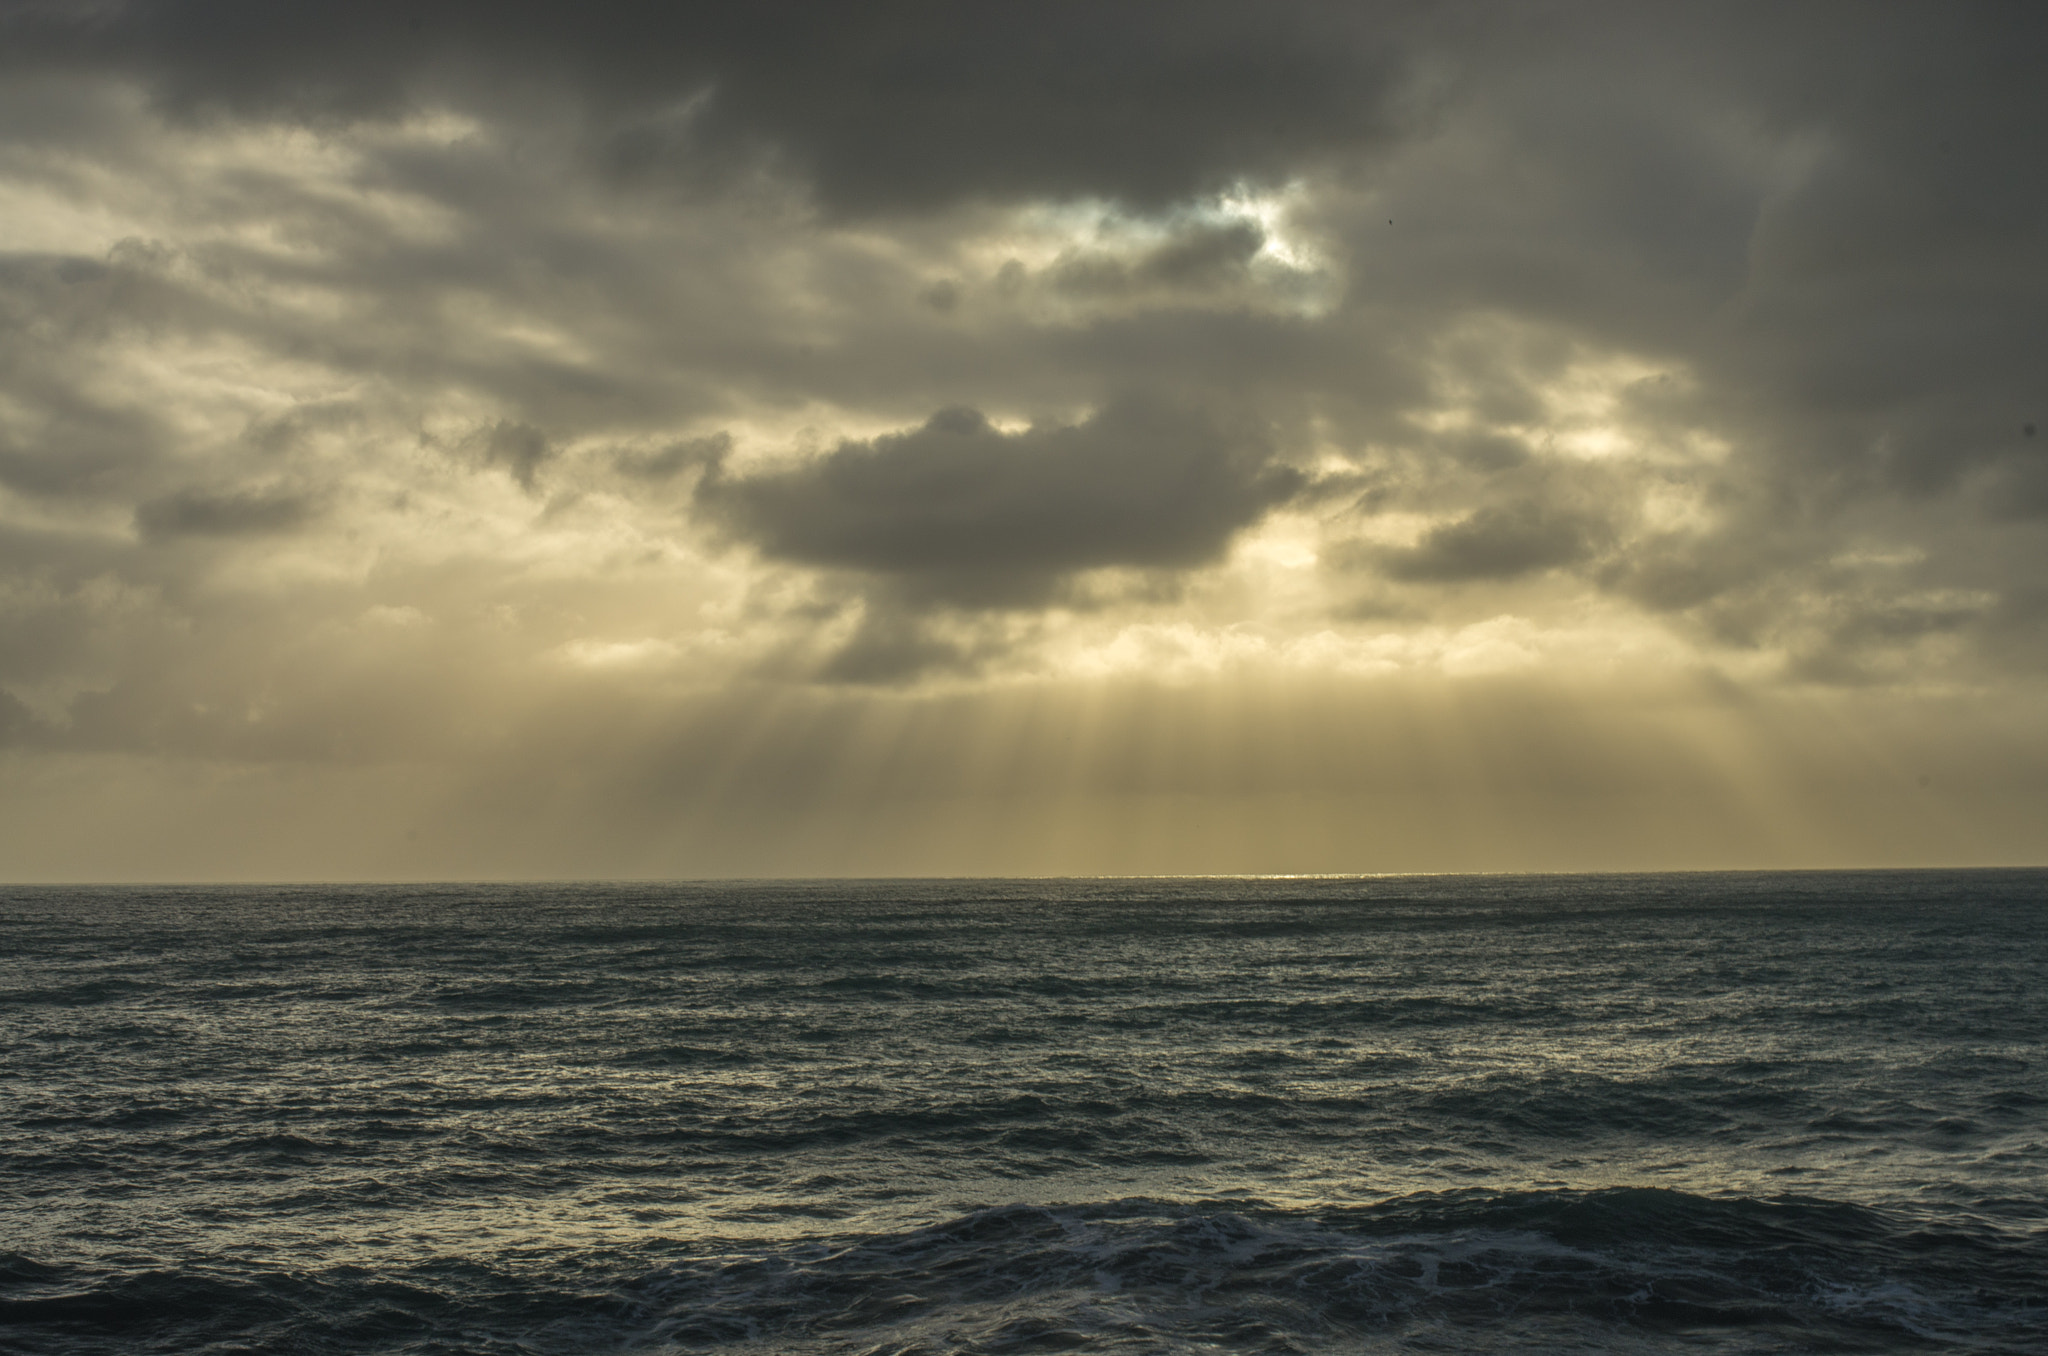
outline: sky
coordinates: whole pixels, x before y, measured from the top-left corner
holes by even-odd
[[[0,880],[214,880],[1606,870],[2044,863],[2048,847],[2048,11],[2034,3],[1393,3],[1248,0],[666,4],[513,0],[0,0]]]

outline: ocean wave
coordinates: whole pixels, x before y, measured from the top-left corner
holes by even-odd
[[[2038,1232],[1933,1225],[1894,1213],[1812,1198],[1715,1198],[1639,1187],[1584,1192],[1428,1193],[1357,1207],[1291,1211],[1244,1203],[1194,1206],[1137,1198],[1060,1207],[1002,1205],[902,1233],[818,1236],[765,1248],[677,1240],[664,1264],[627,1271],[572,1255],[546,1265],[432,1261],[382,1275],[349,1266],[310,1273],[223,1264],[86,1278],[16,1255],[0,1257],[0,1321],[21,1351],[51,1355],[100,1349],[248,1351],[286,1339],[295,1352],[466,1353],[737,1349],[797,1353],[987,1353],[1041,1351],[1537,1350],[1575,1346],[1637,1351],[1924,1350],[1929,1344],[1982,1354],[2038,1352],[2048,1340],[2048,1248]]]
[[[907,1234],[850,1240],[827,1252],[708,1256],[679,1263],[636,1287],[650,1320],[643,1337],[686,1347],[749,1341],[782,1349],[851,1350],[901,1351],[1298,1349],[1353,1345],[1524,1349],[1565,1339],[1618,1340],[1648,1348],[1752,1348],[1757,1339],[1869,1349],[1934,1342],[1977,1351],[2034,1351],[2048,1334],[2048,1252],[2037,1237],[1930,1230],[1876,1210],[1814,1199],[1716,1199],[1672,1191],[1628,1188],[1589,1192],[1436,1193],[1354,1208],[1307,1212],[1238,1206],[1191,1209],[1142,1199],[1060,1208],[1015,1206],[989,1209]]]
[[[0,892],[0,1033],[11,1091],[0,1128],[0,1349],[50,1356],[90,1352],[767,1353],[1580,1350],[2047,1351],[2048,1195],[2043,1193],[2048,874],[1574,879],[1338,883],[1074,882]]]

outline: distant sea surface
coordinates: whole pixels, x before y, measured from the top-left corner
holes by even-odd
[[[13,1352],[515,1353],[1538,1352],[2048,1352],[2048,872],[1926,872],[1598,877],[857,882],[281,888],[11,888],[0,890],[0,1348]]]

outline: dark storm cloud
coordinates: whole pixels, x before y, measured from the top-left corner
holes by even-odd
[[[120,249],[112,262],[50,254],[0,254],[0,377],[13,418],[0,424],[0,485],[29,495],[90,496],[119,491],[127,479],[162,453],[172,440],[158,413],[92,388],[85,366],[76,361],[78,348],[98,342],[114,324],[114,314],[144,325],[164,314],[162,292],[131,267],[144,248]]]
[[[929,620],[914,610],[889,605],[889,600],[873,600],[850,638],[827,659],[816,675],[825,682],[869,686],[887,686],[934,674],[972,674],[980,661],[1001,648],[997,646],[976,646],[936,634]]]
[[[46,736],[47,731],[25,704],[4,689],[0,687],[0,749],[37,741]]]
[[[33,387],[25,381],[15,390],[37,398],[44,421],[33,439],[0,438],[0,483],[19,492],[37,495],[89,495],[125,480],[127,473],[148,461],[167,442],[159,425],[146,412],[106,406],[83,395],[62,381]]]
[[[1860,656],[1887,649],[1931,671],[1964,655],[2038,654],[2007,633],[2041,623],[2027,607],[1940,602],[1951,593],[2013,599],[2048,568],[2048,546],[2034,526],[2042,502],[2038,425],[2048,392],[2048,186],[2029,165],[2048,128],[2034,56],[2048,39],[2048,12],[2031,5],[1548,6],[1540,23],[1500,24],[1516,41],[1481,32],[1449,57],[1455,93],[1435,107],[1460,136],[1391,169],[1379,210],[1342,224],[1354,307],[1428,334],[1459,314],[1514,318],[1513,338],[1480,329],[1434,350],[1443,383],[1485,421],[1517,426],[1510,441],[1434,443],[1476,473],[1463,487],[1444,458],[1406,465],[1374,507],[1465,508],[1467,517],[1424,541],[1406,565],[1430,577],[1521,561],[1585,565],[1620,594],[1719,642],[1856,658],[1797,666],[1803,676],[1878,672]],[[1484,532],[1468,505],[1495,497],[1486,480],[1545,447],[1544,391],[1566,376],[1573,350],[1629,354],[1687,379],[1630,388],[1610,418],[1648,448],[1698,434],[1728,450],[1682,474],[1698,509],[1682,530],[1631,530],[1632,500],[1656,481],[1617,479],[1587,507],[1616,530],[1605,543],[1538,526]],[[1850,589],[1831,562],[1879,546],[1898,560]]]
[[[1432,529],[1415,548],[1392,554],[1384,568],[1395,579],[1435,583],[1508,579],[1585,560],[1611,534],[1604,523],[1588,515],[1552,510],[1533,504],[1484,508],[1460,520]]]
[[[1964,600],[1866,599],[1842,598],[1813,636],[1793,652],[1791,670],[1794,676],[1827,682],[1856,683],[1898,676],[1896,658],[1910,659],[1921,642],[1946,638],[1979,624],[1986,610],[1984,603]]]
[[[737,786],[759,788],[758,867],[790,870],[788,802],[834,784],[867,802],[885,764],[908,796],[1016,788],[977,730],[1054,764],[1114,755],[1130,779],[1187,760],[1157,791],[1206,795],[1204,741],[1240,742],[1249,817],[1285,833],[1305,789],[1375,785],[1418,837],[1460,825],[1483,781],[1469,752],[1514,748],[1511,782],[1583,823],[1581,732],[1607,732],[1651,780],[1688,757],[1615,716],[1613,701],[1679,670],[1712,676],[1717,704],[1778,713],[1753,755],[1797,786],[1832,764],[1781,734],[1881,731],[1926,717],[1919,741],[2038,788],[2048,631],[2048,232],[2046,8],[2027,3],[1425,3],[538,3],[0,0],[0,423],[0,745],[11,744],[0,830],[31,846],[55,819],[17,764],[48,756],[71,791],[85,872],[141,817],[182,814],[192,767],[290,766],[271,810],[338,843],[408,795],[447,796],[483,846],[458,871],[543,840],[493,816],[512,797],[547,803],[645,755],[679,701],[709,704],[665,783],[607,800],[588,824],[642,818],[661,841]],[[1506,697],[1489,728],[1444,715],[1442,745],[1413,743],[1414,696],[1483,711],[1485,683],[1581,686],[1585,659],[1616,668],[1569,728]],[[1019,693],[1092,714],[1071,730],[1001,713]],[[1985,796],[2038,858],[2039,801]],[[1690,823],[1685,801],[1629,794],[1643,825]],[[1087,692],[1121,673],[1147,680],[1106,716]],[[623,869],[533,850],[533,871]],[[1376,815],[1331,801],[1333,842]],[[138,755],[162,761],[150,781],[102,770]],[[1712,720],[1679,744],[1728,751]],[[260,837],[221,811],[220,841]]]
[[[657,482],[671,479],[686,470],[714,465],[731,450],[732,440],[729,434],[721,433],[698,438],[678,441],[654,450],[624,449],[613,454],[613,467],[623,475],[636,480]]]
[[[819,459],[790,469],[735,476],[716,464],[695,490],[699,511],[772,557],[807,564],[946,582],[984,577],[1039,579],[1104,566],[1185,568],[1215,560],[1237,532],[1302,488],[1301,473],[1274,464],[1262,443],[1190,412],[1126,400],[1075,426],[1043,425],[1005,434],[974,409],[945,409],[913,432],[844,444]]]
[[[235,491],[217,493],[187,489],[142,503],[135,512],[136,526],[146,538],[243,536],[281,532],[300,526],[315,515],[318,503],[309,496],[289,492]]]
[[[1293,495],[1307,446],[1352,464],[1313,506],[1340,541],[1379,512],[1434,522],[1412,549],[1353,555],[1382,576],[1372,617],[1456,626],[1460,609],[1591,587],[1715,648],[1777,649],[1804,679],[1851,682],[1979,648],[2008,674],[2042,671],[2048,482],[2030,425],[2048,424],[2048,186],[2032,162],[2048,137],[2039,6],[1566,4],[360,5],[167,2],[6,7],[0,172],[131,224],[137,238],[88,258],[22,253],[0,269],[0,482],[40,514],[76,511],[78,563],[43,602],[54,546],[8,567],[34,625],[13,648],[7,682],[75,653],[78,678],[169,725],[203,707],[238,731],[264,658],[319,625],[340,655],[398,652],[438,619],[525,608],[503,542],[553,550],[516,517],[594,486],[614,497],[621,539],[686,493],[697,524],[825,575],[740,615],[733,631],[837,627],[822,678],[862,684],[976,671],[1105,565],[1147,573],[1156,593],[1091,618],[1159,617],[1184,602],[1184,574]],[[245,597],[201,599],[204,557],[293,543],[294,513],[412,505],[359,523],[380,587],[259,615]],[[1629,378],[1607,418],[1653,470],[1557,469],[1555,392],[1614,357],[1684,379]],[[1007,434],[965,413],[770,470],[737,458],[798,428],[907,427],[940,408],[1079,411],[1132,388],[1182,401]],[[515,671],[490,630],[411,675],[459,710],[478,674]],[[595,573],[552,614],[666,636],[668,598],[636,621]],[[439,597],[405,572],[410,532],[463,561]],[[1245,177],[1294,186],[1246,218],[1210,194]],[[485,546],[463,535],[470,496],[516,500]],[[1289,247],[1322,264],[1312,296],[1272,282]],[[1686,502],[1653,529],[1637,501],[1664,489]],[[361,491],[296,503],[275,486],[338,484]],[[1897,562],[1849,570],[1832,562],[1866,547]],[[533,631],[544,656],[584,634]],[[1050,205],[1054,225],[988,201]],[[352,671],[335,661],[272,688]],[[163,658],[192,651],[177,685]]]
[[[469,440],[470,447],[484,464],[503,467],[524,488],[531,490],[540,469],[554,454],[545,433],[531,425],[514,421],[500,421],[490,427],[480,431]]]
[[[1104,5],[1072,0],[995,0],[969,5],[913,0],[851,5],[824,0],[654,5],[607,0],[574,6],[536,0],[360,0],[273,4],[258,0],[117,0],[106,4],[15,4],[5,11],[13,64],[111,69],[139,75],[175,110],[324,119],[379,116],[443,100],[499,108],[527,89],[569,89],[613,125],[605,160],[628,176],[767,153],[799,168],[833,208],[862,212],[936,206],[959,198],[1100,195],[1156,207],[1239,175],[1281,177],[1317,156],[1382,134],[1399,64],[1383,31],[1414,5],[1135,3]]]
[[[1682,612],[1707,603],[1776,570],[1797,569],[1808,550],[1795,544],[1779,544],[1776,550],[1767,552],[1751,541],[1731,542],[1724,533],[1707,539],[1652,537],[1637,543],[1629,555],[1601,572],[1601,583],[1639,605],[1656,612]]]

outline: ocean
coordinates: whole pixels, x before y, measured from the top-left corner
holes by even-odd
[[[17,1353],[650,1353],[1971,1352],[2048,1352],[2048,871],[1592,876],[0,889],[0,1348]]]

